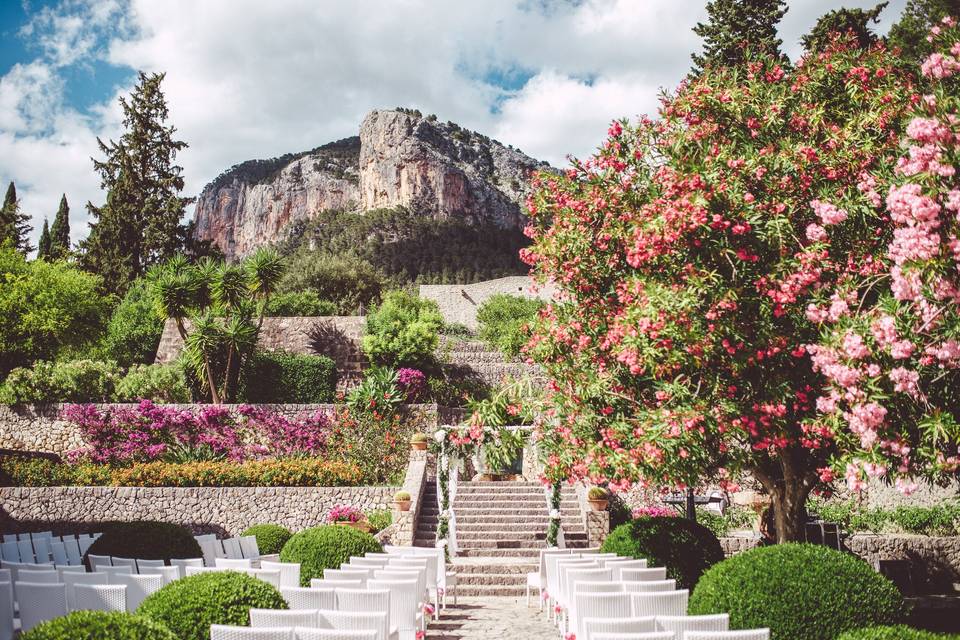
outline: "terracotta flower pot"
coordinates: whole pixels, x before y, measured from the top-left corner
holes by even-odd
[[[589,503],[593,511],[602,511],[606,509],[608,504],[608,499],[602,499],[600,500],[588,500]]]
[[[343,526],[348,526],[356,529],[363,532],[369,533],[372,529],[370,523],[366,521],[359,521],[357,522],[337,522],[336,524]]]
[[[410,510],[412,502],[411,500],[406,500],[404,501],[394,501],[394,504],[397,509],[402,512],[406,512]]]

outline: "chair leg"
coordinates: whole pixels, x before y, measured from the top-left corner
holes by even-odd
[[[527,584],[525,594],[526,592],[526,607],[529,608],[530,606],[530,586],[531,585]]]

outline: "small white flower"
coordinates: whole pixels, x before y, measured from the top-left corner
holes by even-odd
[[[446,431],[441,429],[440,429],[435,432],[434,436],[435,440],[439,443],[442,443],[446,436]]]
[[[552,509],[549,514],[550,519],[559,519],[561,516],[559,510],[555,509]]]

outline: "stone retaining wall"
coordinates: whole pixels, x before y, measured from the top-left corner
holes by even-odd
[[[532,278],[526,276],[513,276],[466,285],[420,285],[419,296],[436,302],[444,319],[448,323],[462,324],[472,329],[478,328],[476,317],[477,310],[487,299],[496,294],[508,294],[530,298],[538,298],[544,300],[551,300],[555,293],[555,287],[547,286],[534,290]]]
[[[195,488],[88,487],[0,488],[0,532],[12,533],[53,529],[57,535],[98,530],[96,523],[109,520],[159,520],[184,525],[196,533],[216,533],[222,536],[237,535],[251,525],[261,523],[275,523],[295,531],[321,524],[329,509],[338,504],[352,505],[365,511],[390,508],[396,487],[299,487],[265,488],[261,487]]]

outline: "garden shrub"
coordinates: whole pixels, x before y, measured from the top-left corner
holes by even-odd
[[[878,626],[859,629],[841,634],[835,640],[960,640],[960,635],[950,634],[941,634],[928,631],[915,629],[902,625],[893,626]]]
[[[511,358],[517,357],[529,338],[529,331],[524,328],[533,323],[543,305],[543,301],[507,294],[496,294],[480,305],[477,311],[477,320],[480,326],[479,337],[485,342]]]
[[[439,332],[443,326],[443,321],[436,303],[402,291],[394,291],[385,295],[382,304],[366,319],[366,333],[362,339],[362,349],[373,363],[395,367],[407,366],[420,368],[432,365],[435,359],[434,354],[439,342]]]
[[[423,416],[412,411],[399,410],[385,415],[377,412],[342,409],[337,413],[336,426],[327,443],[328,457],[338,452],[342,461],[358,467],[366,481],[372,484],[401,484],[408,463],[410,438],[414,432],[424,430]]]
[[[261,554],[265,555],[278,554],[292,535],[292,532],[282,526],[274,524],[259,524],[250,527],[240,534],[243,536],[255,536],[258,548]]]
[[[384,283],[384,276],[367,261],[346,253],[342,255],[333,255],[320,251],[302,251],[294,254],[288,261],[288,267],[280,284],[280,291],[315,291],[321,299],[332,301],[336,306],[338,315],[355,315],[361,307],[373,305],[379,300]]]
[[[337,381],[336,365],[333,360],[327,356],[298,354],[284,351],[258,351],[245,361],[239,391],[239,397],[250,403],[290,403],[309,404],[328,403],[334,401]]]
[[[181,640],[209,640],[210,624],[249,626],[249,612],[250,608],[285,609],[289,608],[279,591],[268,583],[240,572],[223,571],[202,573],[176,580],[150,595],[142,603],[136,613],[164,624]]]
[[[374,510],[366,513],[366,517],[372,528],[374,533],[378,533],[391,525],[393,521],[392,518],[392,511],[384,509],[382,510]]]
[[[190,531],[182,526],[172,523],[153,521],[139,521],[121,522],[102,522],[103,534],[90,546],[84,558],[85,562],[88,555],[114,556],[127,558],[168,560],[172,558],[193,558],[202,557],[202,551]]]
[[[155,402],[176,404],[189,403],[192,398],[185,371],[180,363],[175,363],[146,365],[140,364],[133,365],[119,382],[116,387],[116,401],[121,402],[133,402],[145,399]]]
[[[119,378],[119,370],[113,362],[82,359],[62,362],[37,361],[31,368],[17,368],[11,371],[0,390],[0,402],[8,404],[61,402],[111,402],[114,398],[115,386]]]
[[[111,314],[101,346],[106,356],[114,360],[122,367],[129,367],[136,364],[149,364],[153,362],[162,333],[164,322],[157,312],[155,301],[147,279],[142,277],[132,283],[123,298]]]
[[[46,621],[20,636],[21,640],[178,640],[176,636],[163,624],[146,617],[122,612],[88,611],[73,611],[67,615]]]
[[[842,632],[874,625],[898,623],[904,614],[903,598],[892,583],[859,558],[823,546],[806,544],[781,544],[746,551],[717,564],[703,575],[690,598],[689,615],[729,612],[731,629],[770,627],[772,640],[833,640]]]
[[[647,559],[651,566],[666,566],[667,577],[676,580],[678,589],[692,589],[705,571],[724,558],[724,553],[716,536],[708,529],[685,518],[669,517],[642,517],[616,528],[607,536],[601,548],[602,552],[614,552],[621,556]]]
[[[284,546],[280,554],[281,562],[293,562],[301,564],[301,584],[308,587],[312,578],[322,578],[323,570],[327,568],[338,568],[352,556],[362,556],[370,552],[383,552],[382,546],[372,536],[345,525],[328,525],[308,529],[294,534]]]
[[[277,293],[272,296],[266,304],[265,316],[289,317],[336,316],[339,309],[335,303],[324,299],[315,291],[311,290]]]

